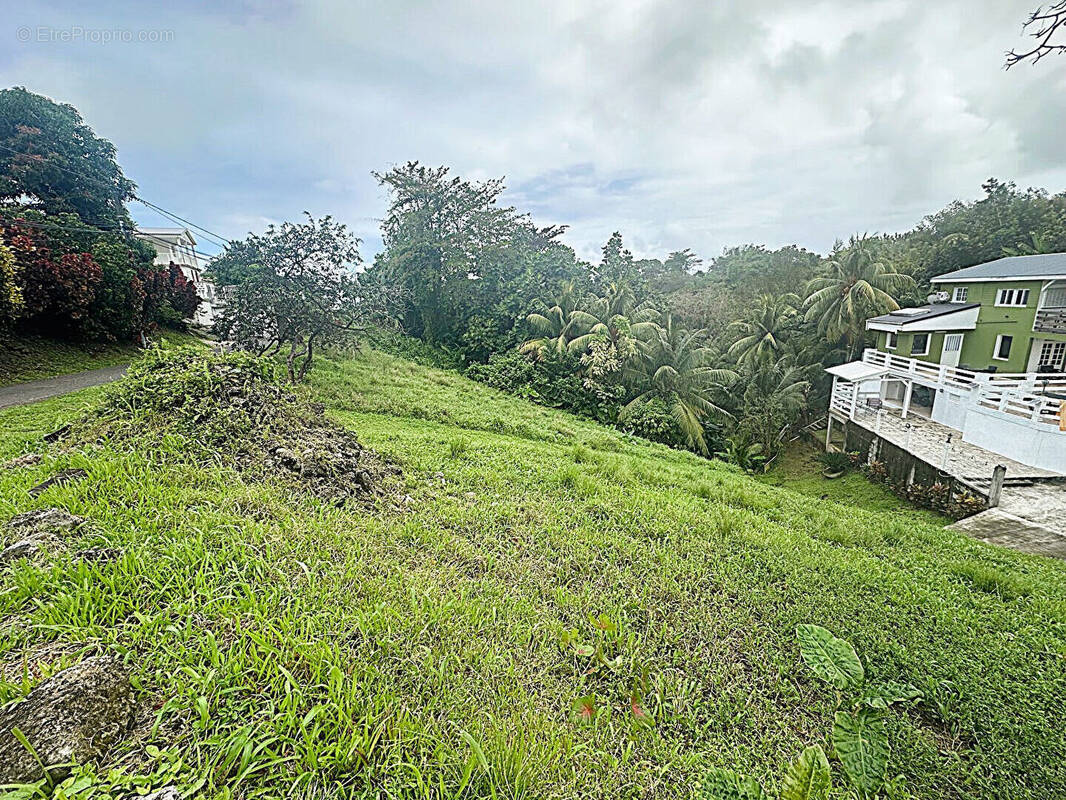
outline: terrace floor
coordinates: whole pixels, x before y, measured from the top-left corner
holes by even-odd
[[[905,421],[901,418],[899,409],[887,405],[879,411],[862,407],[858,408],[854,422],[933,465],[987,492],[994,467],[1000,463],[1007,468],[1006,477],[1008,481],[1003,487],[999,506],[958,522],[949,527],[986,542],[1034,554],[1066,559],[1066,484],[1046,479],[1060,477],[1058,473],[1027,466],[980,447],[962,441],[960,432],[912,412]]]
[[[854,422],[949,474],[968,480],[990,480],[995,467],[1001,463],[1007,468],[1006,479],[1058,477],[1059,473],[1026,465],[962,440],[962,434],[958,431],[928,419],[912,407],[907,419],[902,419],[898,409],[887,405],[879,410],[857,407]]]

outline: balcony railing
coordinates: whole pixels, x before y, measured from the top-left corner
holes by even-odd
[[[970,390],[979,385],[1009,390],[1020,390],[1035,394],[1066,394],[1066,373],[999,373],[981,372],[922,361],[916,359],[893,355],[867,347],[863,354],[863,362],[885,368],[895,377],[911,380],[931,388],[950,388],[954,390]]]
[[[1037,310],[1033,328],[1034,332],[1056,334],[1066,334],[1066,308],[1046,308]]]
[[[908,380],[940,390],[947,389],[962,395],[975,406],[1015,418],[1022,418],[1038,424],[1059,427],[1062,421],[1062,405],[1066,396],[1066,373],[984,373],[925,362],[867,348],[863,355],[863,362],[888,369],[887,378]],[[850,412],[853,398],[840,386],[831,399],[831,408],[842,413]]]

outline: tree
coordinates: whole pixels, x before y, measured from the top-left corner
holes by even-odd
[[[733,323],[733,328],[740,337],[728,350],[729,355],[735,358],[739,364],[755,361],[774,360],[781,355],[788,335],[795,329],[800,299],[796,294],[785,294],[780,296],[768,295],[761,295],[746,318]]]
[[[374,173],[379,183],[390,190],[392,200],[382,225],[385,251],[375,264],[376,282],[405,289],[404,323],[408,332],[434,343],[451,343],[457,338],[447,309],[449,293],[467,288],[470,281],[481,279],[482,271],[520,234],[519,218],[513,208],[497,206],[497,201],[504,188],[501,178],[478,183],[448,176],[448,167],[427,168],[415,161],[382,173]]]
[[[618,420],[624,422],[638,411],[642,404],[656,398],[663,401],[676,421],[689,447],[705,455],[709,454],[703,423],[713,419],[728,419],[730,414],[714,402],[713,394],[736,379],[736,373],[730,370],[716,369],[711,366],[714,355],[713,350],[699,345],[704,330],[685,331],[674,324],[668,313],[660,324],[647,328],[645,337],[638,341],[637,353],[628,370],[631,385],[636,386],[638,393],[623,407]]]
[[[1066,28],[1066,0],[1062,0],[1045,8],[1041,6],[1031,13],[1028,19],[1022,26],[1023,31],[1028,31],[1029,35],[1038,41],[1032,49],[1020,53],[1012,49],[1007,53],[1005,68],[1008,69],[1016,64],[1031,58],[1034,64],[1049,54],[1066,52],[1066,43],[1057,43],[1052,40],[1060,30]]]
[[[849,245],[827,264],[825,274],[810,281],[807,287],[808,295],[804,303],[806,322],[816,322],[818,333],[831,341],[846,341],[849,359],[854,357],[865,336],[865,322],[867,318],[898,309],[899,305],[891,293],[912,287],[915,283],[909,276],[898,273],[877,258],[870,241],[864,237],[852,237]]]
[[[569,348],[571,352],[578,353],[588,350],[594,341],[604,340],[617,348],[623,344],[623,339],[632,335],[641,335],[651,321],[659,317],[659,312],[648,304],[636,305],[636,298],[629,284],[624,282],[607,284],[605,294],[600,297],[592,296],[580,307],[571,314],[572,332]]]
[[[602,248],[602,255],[600,264],[595,268],[595,285],[602,290],[606,289],[609,285],[627,284],[631,289],[638,283],[639,278],[632,253],[624,247],[621,234],[616,231],[609,238]]]
[[[540,336],[527,340],[519,350],[524,354],[533,354],[538,361],[543,361],[549,354],[565,352],[574,331],[575,321],[571,318],[576,309],[579,296],[575,282],[572,280],[561,283],[554,297],[550,301],[534,300],[534,310],[526,316],[526,320],[531,330]]]
[[[738,384],[743,387],[738,415],[738,430],[742,438],[747,438],[759,444],[761,453],[768,458],[776,452],[806,406],[808,392],[812,386],[805,376],[806,370],[792,363],[789,357],[774,360],[749,361],[742,365]]]
[[[136,185],[124,176],[116,161],[116,150],[112,143],[95,135],[73,106],[58,103],[20,87],[0,91],[0,201],[23,202],[28,198],[32,206],[50,214],[73,212],[86,222],[102,228],[133,228],[124,203],[134,197]]]
[[[359,240],[329,216],[316,220],[308,213],[306,223],[271,225],[263,235],[251,235],[243,241],[232,242],[209,266],[215,281],[226,289],[226,307],[216,323],[217,332],[242,347],[263,354],[275,354],[288,347],[287,365],[290,381],[303,380],[311,366],[316,348],[362,332],[367,324],[387,319],[394,295],[381,286],[364,286],[355,270],[360,263]]]

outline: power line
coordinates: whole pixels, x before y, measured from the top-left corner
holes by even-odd
[[[87,226],[89,229],[71,226],[64,226],[52,223],[41,223],[20,219],[18,220],[9,220],[10,224],[15,227],[21,226],[44,230],[59,230],[76,232],[84,235],[101,236],[110,235],[116,233],[128,233],[122,228],[98,228],[94,226]],[[148,239],[156,243],[170,246],[174,243],[153,235],[138,231],[131,235],[139,238]],[[216,258],[218,254],[207,254],[192,248],[187,248],[194,254],[209,260]]]
[[[223,248],[230,243],[228,239],[199,226],[159,206],[144,199],[137,195],[133,195],[132,199],[137,201],[172,220],[188,225],[220,241],[212,241],[211,244],[220,244]],[[64,166],[52,163],[48,165],[79,178],[96,184],[111,190],[115,188],[102,180]],[[1,148],[17,155],[24,155],[24,152],[0,143]]]
[[[212,232],[162,208],[136,195],[133,199],[175,221],[185,224],[216,240],[212,242],[223,247],[227,246],[231,243],[228,239]]]

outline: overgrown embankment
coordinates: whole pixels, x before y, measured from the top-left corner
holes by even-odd
[[[865,510],[760,484],[736,470],[509,397],[448,373],[371,353],[316,366],[309,401],[323,403],[326,417],[402,468],[403,499],[336,505],[232,458],[204,458],[219,445],[206,431],[248,431],[258,400],[230,419],[198,419],[197,403],[140,402],[158,387],[110,395],[88,429],[106,431],[46,449],[39,436],[83,415],[77,397],[0,414],[0,457],[31,448],[43,453],[40,462],[0,471],[0,520],[33,508],[57,506],[86,520],[54,554],[1,572],[0,702],[18,700],[46,676],[96,653],[115,655],[131,673],[138,712],[131,733],[95,766],[77,769],[78,798],[117,796],[174,783],[189,796],[486,797],[693,797],[709,766],[734,768],[770,786],[805,745],[826,742],[837,699],[803,667],[794,631],[799,623],[814,622],[853,642],[872,681],[913,683],[926,699],[887,713],[892,775],[902,774],[906,798],[1048,798],[1066,794],[1066,734],[1061,727],[1066,690],[1066,570],[1061,564],[983,545],[911,515]],[[226,380],[182,368],[165,380],[225,409]],[[85,470],[80,479],[56,483],[32,499],[27,491],[62,470]],[[109,560],[90,560],[79,554],[96,547],[118,552]],[[846,797],[839,763],[831,760],[836,798]]]

